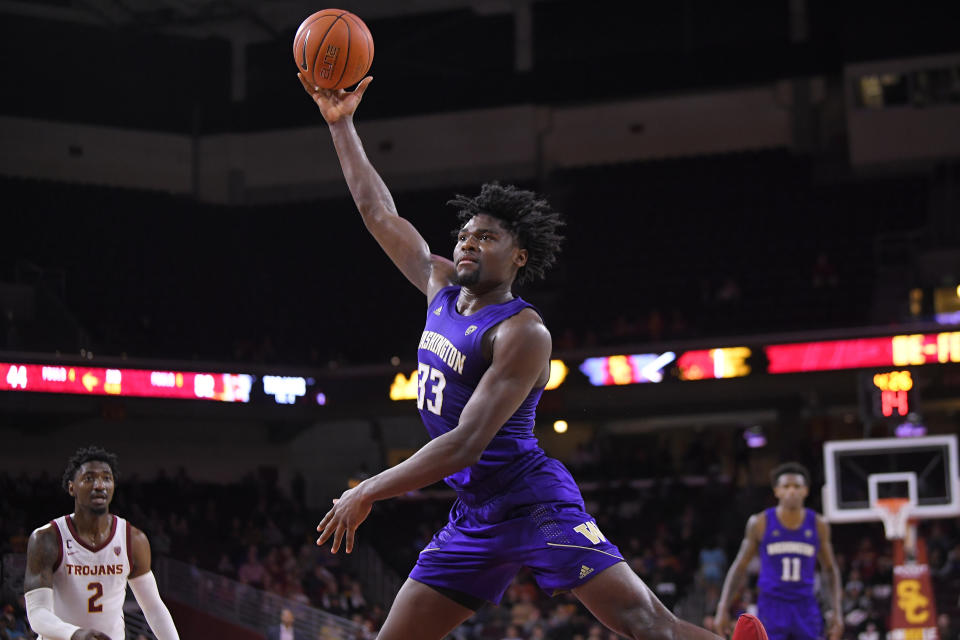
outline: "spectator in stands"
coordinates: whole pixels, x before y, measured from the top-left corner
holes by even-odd
[[[882,640],[876,624],[872,621],[867,623],[865,629],[857,634],[857,640]]]
[[[7,640],[26,640],[34,636],[29,632],[23,615],[18,616],[12,604],[5,604],[0,615],[0,639]]]
[[[281,611],[279,624],[268,629],[267,634],[267,640],[297,640],[294,627],[295,618],[293,612],[286,608]]]
[[[236,568],[228,553],[222,553],[216,567],[216,572],[226,577],[235,578],[237,573]]]
[[[724,578],[727,562],[726,554],[719,543],[717,537],[713,537],[701,550],[699,556],[701,576],[706,585],[721,585]]]
[[[257,547],[251,544],[248,548],[246,561],[241,565],[238,571],[238,580],[255,588],[263,588],[266,578],[266,570],[259,560]]]
[[[520,634],[518,627],[514,625],[511,625],[506,628],[505,634],[502,636],[502,640],[523,640],[523,638]]]
[[[938,615],[937,624],[939,636],[939,640],[960,640],[960,630],[958,630],[958,626],[952,623],[949,615],[942,613]]]

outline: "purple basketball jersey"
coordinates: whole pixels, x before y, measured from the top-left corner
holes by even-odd
[[[805,515],[802,525],[796,529],[785,528],[777,516],[776,507],[766,509],[766,528],[760,544],[761,567],[758,579],[758,591],[764,596],[788,600],[810,599],[814,594],[814,585],[817,557],[820,547],[820,541],[816,521],[816,514],[813,510],[805,509]]]
[[[486,306],[470,316],[461,315],[456,308],[460,287],[452,286],[441,289],[428,308],[426,323],[418,348],[418,409],[431,439],[437,437],[457,427],[463,409],[489,366],[482,353],[483,337],[489,329],[532,305],[519,298],[500,304]],[[528,470],[542,463],[545,455],[533,434],[536,407],[544,388],[534,388],[497,433],[482,454],[479,462],[446,478],[446,483],[456,490],[466,504],[476,504],[500,492]],[[551,496],[541,496],[540,500],[550,500]]]
[[[550,594],[576,588],[623,559],[617,547],[605,538],[592,517],[584,511],[583,499],[573,478],[560,462],[546,456],[533,434],[536,407],[544,389],[535,387],[492,439],[476,463],[444,479],[458,494],[447,523],[421,552],[409,578],[420,582],[497,603],[521,566],[530,567],[540,587]],[[484,333],[499,323],[531,306],[520,298],[483,308],[469,316],[461,315],[456,308],[460,287],[443,288],[430,304],[418,352],[418,407],[431,439],[457,428],[463,410],[489,366],[482,349]]]

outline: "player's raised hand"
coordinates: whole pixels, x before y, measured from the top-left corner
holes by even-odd
[[[829,640],[842,640],[844,629],[844,624],[843,617],[834,614],[828,633]]]
[[[99,631],[91,629],[84,629],[80,628],[71,635],[71,640],[111,640],[108,635]]]
[[[321,113],[328,124],[332,124],[345,117],[352,117],[363,96],[366,89],[372,81],[372,76],[364,77],[353,91],[323,89],[312,85],[298,72],[298,77],[305,90],[311,97],[320,109]]]
[[[725,638],[730,637],[733,629],[733,624],[728,614],[724,611],[718,611],[714,619],[714,631],[719,635]]]
[[[331,552],[336,554],[345,538],[345,547],[346,553],[352,553],[356,529],[368,516],[372,507],[372,502],[363,497],[359,485],[344,492],[340,498],[333,500],[333,506],[324,517],[316,529],[321,533],[316,543],[320,547],[332,538]]]

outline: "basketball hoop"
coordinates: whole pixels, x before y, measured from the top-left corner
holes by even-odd
[[[878,511],[884,526],[887,539],[893,540],[898,539],[904,540],[907,536],[910,511],[909,506],[911,500],[907,498],[894,497],[890,498],[876,498],[873,507]]]

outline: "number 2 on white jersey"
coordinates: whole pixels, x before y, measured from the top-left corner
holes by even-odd
[[[423,409],[425,404],[428,411],[437,415],[441,415],[443,396],[443,390],[446,384],[445,376],[442,371],[431,367],[427,364],[419,363],[418,368],[418,392],[417,403],[418,409]],[[428,380],[432,383],[431,387],[431,391],[433,398],[426,398],[426,388]]]

